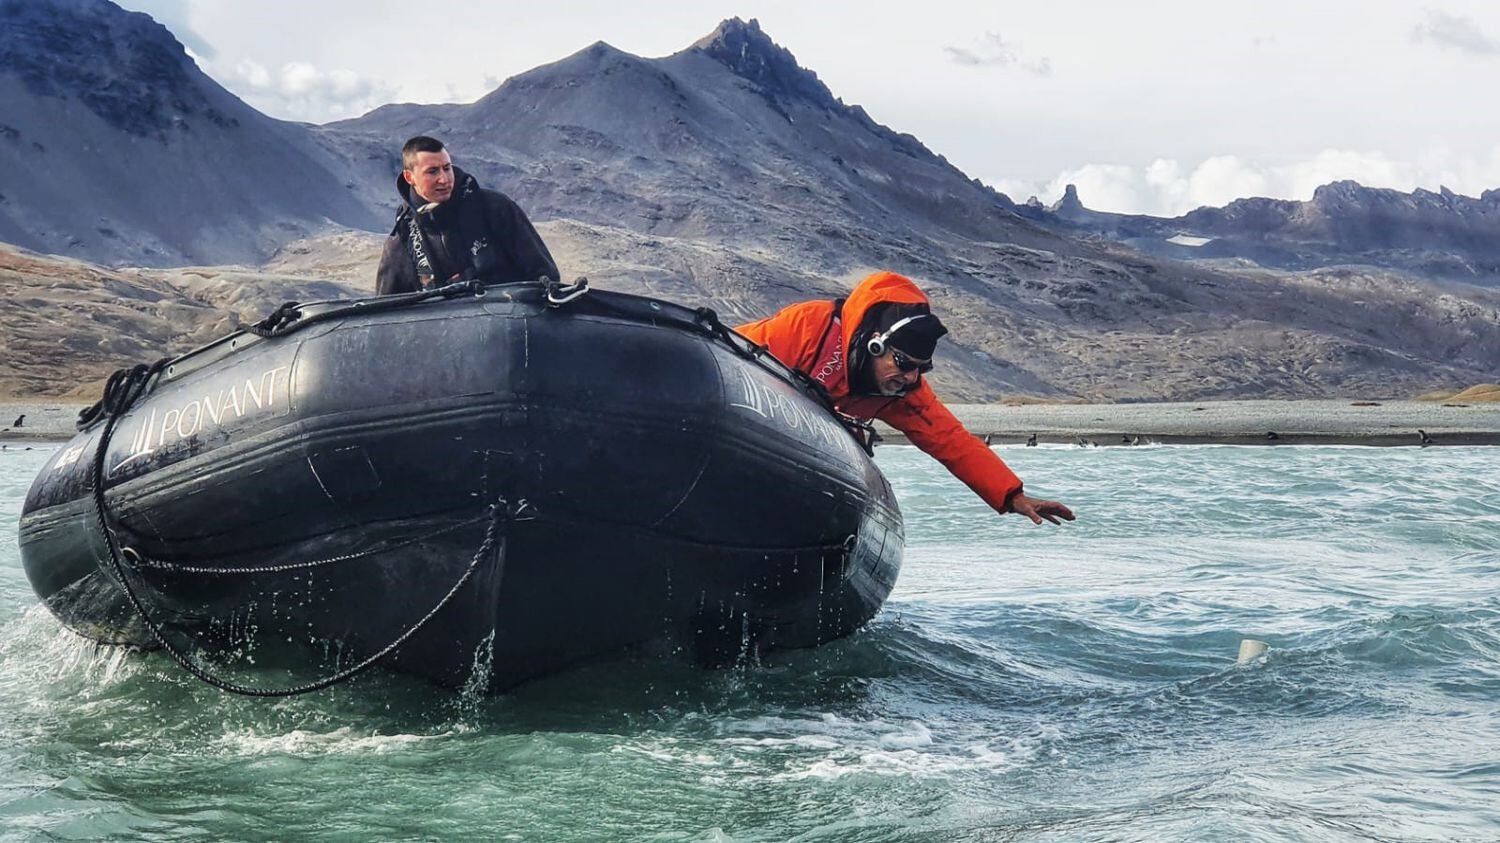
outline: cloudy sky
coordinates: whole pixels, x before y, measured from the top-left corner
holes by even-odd
[[[1439,0],[1427,5],[1386,0],[1214,3],[1149,0],[1081,2],[819,2],[680,0],[540,3],[364,0],[260,0],[121,0],[125,7],[148,12],[175,32],[209,74],[253,105],[276,117],[322,122],[356,115],[387,101],[470,102],[514,74],[566,56],[599,39],[648,58],[681,50],[729,16],[758,17],[764,30],[847,102],[863,105],[876,120],[913,135],[969,173],[1023,201],[1030,194],[1053,202],[1068,182],[1077,183],[1085,204],[1104,210],[1171,214],[1252,194],[1307,199],[1316,185],[1341,178],[1401,189],[1446,187],[1472,195],[1500,185],[1500,115],[1493,93],[1500,81],[1500,3]]]

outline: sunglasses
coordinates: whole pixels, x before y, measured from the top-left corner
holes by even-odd
[[[895,348],[891,348],[892,360],[899,370],[904,373],[916,372],[922,375],[933,370],[933,361],[917,361]]]

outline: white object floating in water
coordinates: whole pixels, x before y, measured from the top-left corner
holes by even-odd
[[[1252,639],[1243,639],[1240,644],[1237,663],[1243,665],[1248,663],[1267,652],[1269,645],[1265,642]]]

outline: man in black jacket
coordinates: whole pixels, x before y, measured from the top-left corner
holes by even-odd
[[[473,177],[452,165],[451,157],[439,140],[421,135],[408,140],[402,150],[403,170],[396,183],[403,202],[394,227],[386,242],[377,274],[377,294],[405,293],[465,280],[500,282],[560,278],[556,264],[524,212],[507,195],[481,188]]]

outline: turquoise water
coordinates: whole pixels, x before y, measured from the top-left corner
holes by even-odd
[[[318,695],[271,702],[224,696],[188,679],[164,658],[97,649],[64,631],[36,604],[19,566],[15,527],[25,489],[46,453],[0,451],[0,839],[266,840],[317,837],[363,840],[473,837],[536,840],[1500,840],[1500,449],[1232,448],[1001,449],[1034,491],[1073,504],[1081,521],[1058,529],[995,516],[926,457],[906,447],[879,453],[908,519],[907,565],[884,613],[849,640],[719,672],[630,657],[528,685],[504,699],[463,699],[396,676],[379,675]],[[1241,637],[1268,640],[1271,652],[1246,667],[1233,663]]]

